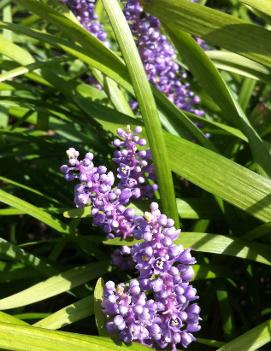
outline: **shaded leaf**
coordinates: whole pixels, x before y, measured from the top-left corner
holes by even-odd
[[[35,323],[34,326],[54,330],[56,330],[90,316],[94,314],[93,305],[93,296],[88,296],[78,301],[63,308],[58,311],[53,313],[47,317]]]

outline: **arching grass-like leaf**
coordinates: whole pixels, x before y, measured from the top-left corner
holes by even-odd
[[[67,209],[64,213],[63,211],[63,216],[66,218],[83,218],[89,216],[90,216],[91,211],[91,207],[89,206],[85,206],[87,207],[80,208],[76,208],[68,210]]]
[[[105,314],[103,313],[102,308],[102,303],[104,292],[104,282],[102,278],[98,278],[94,291],[94,309],[96,325],[100,336],[106,336],[107,334],[105,326],[106,320]]]
[[[114,343],[111,339],[72,333],[48,330],[30,326],[26,326],[4,323],[0,323],[0,347],[9,350],[32,351],[78,351],[79,348],[82,351],[106,351],[110,350],[115,351],[122,351],[127,350],[127,346],[120,346]],[[130,346],[128,350],[135,351],[149,351],[148,347],[136,343]]]
[[[259,325],[240,336],[234,339],[217,350],[218,351],[255,351],[267,344],[271,342],[271,319]]]
[[[201,123],[206,126],[225,133],[226,135],[230,135],[235,137],[243,141],[248,142],[248,140],[246,136],[238,129],[226,124],[207,119],[203,117],[197,116],[189,112],[186,112],[186,114],[192,121],[196,122]]]
[[[68,234],[70,231],[69,226],[63,223],[59,220],[43,210],[13,195],[8,193],[3,190],[0,190],[0,202],[4,203],[8,205],[23,211],[25,211],[31,216],[43,222],[57,231],[64,234]]]
[[[11,179],[1,176],[0,177],[0,181],[2,181],[5,183],[13,185],[16,187],[18,187],[26,190],[42,197],[48,199],[48,200],[53,202],[58,203],[58,201],[35,189],[31,187],[25,185],[21,183],[19,183]]]
[[[268,82],[271,80],[270,75],[270,69],[267,67],[244,57],[232,52],[215,50],[211,50],[206,52],[208,56],[213,62],[217,68],[223,70],[239,74],[239,75],[254,79],[261,80]]]
[[[262,13],[267,16],[271,18],[271,4],[269,0],[239,0],[243,3],[250,6],[261,13]]]
[[[171,166],[173,171],[209,192],[224,199],[235,206],[240,208],[257,218],[265,222],[270,221],[271,213],[271,181],[241,166],[226,158],[183,139],[167,134],[166,141],[169,152]]]
[[[8,314],[1,311],[0,312],[0,322],[13,324],[18,325],[27,325],[29,324],[13,316]]]
[[[13,56],[15,61],[24,64],[33,64],[35,61],[31,54],[27,51],[19,46],[15,44],[1,36],[0,37],[0,52],[8,57]]]
[[[51,277],[44,281],[34,285],[13,295],[11,295],[5,298],[0,300],[0,310],[4,310],[28,305],[40,301],[44,300],[70,290],[71,289],[81,285],[99,276],[107,271],[108,267],[108,262],[103,261],[99,262],[91,263],[84,266],[76,267],[70,270],[55,276]]]
[[[181,234],[179,239],[175,242],[181,244],[187,248],[191,247],[196,251],[227,255],[251,260],[262,263],[267,265],[271,265],[271,254],[269,248],[262,244],[250,243],[249,242],[234,238],[216,234],[202,233],[198,233],[193,232],[189,233],[185,233]]]
[[[56,269],[49,263],[32,254],[28,253],[23,249],[13,244],[2,238],[0,238],[0,254],[23,264],[27,267],[32,267],[38,271],[43,273],[46,277],[46,275],[54,274],[56,273]]]
[[[11,207],[7,207],[9,208],[0,209],[0,216],[11,216],[25,214],[26,212],[25,210],[21,210]]]

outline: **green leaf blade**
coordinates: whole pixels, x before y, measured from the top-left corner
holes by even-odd
[[[173,171],[207,191],[217,196],[242,209],[253,216],[265,222],[270,221],[271,211],[270,199],[271,181],[239,165],[228,159],[202,147],[180,138],[167,134],[166,141],[169,152],[171,166]]]
[[[79,348],[82,351],[106,351],[110,350],[115,351],[122,351],[127,350],[127,346],[118,346],[110,338],[105,338],[72,333],[55,331],[29,326],[16,325],[5,323],[0,323],[0,347],[7,350],[30,351],[78,351]],[[148,347],[136,343],[130,346],[128,350],[135,351],[149,351]]]
[[[45,223],[52,228],[59,232],[64,234],[68,234],[70,231],[69,226],[63,223],[59,220],[43,210],[19,198],[0,189],[0,202],[2,202],[19,210],[24,211],[33,217]]]
[[[34,326],[38,327],[52,330],[56,330],[90,316],[94,314],[93,305],[93,296],[88,296],[76,302],[65,307],[43,319],[35,323]]]
[[[100,336],[107,336],[107,334],[105,326],[106,322],[106,318],[105,315],[102,310],[102,304],[104,293],[104,282],[102,278],[99,278],[96,284],[94,291],[94,309],[96,325]]]
[[[217,350],[218,351],[255,351],[257,350],[271,341],[271,335],[270,331],[271,327],[271,320],[269,320],[259,325],[228,343]]]
[[[95,263],[91,263],[85,266],[75,267],[70,270],[55,276],[51,277],[44,281],[36,284],[22,291],[10,296],[0,300],[0,310],[3,310],[25,306],[44,300],[70,290],[71,289],[81,285],[91,280],[96,278],[103,273],[107,272],[108,266],[108,262],[102,261]]]

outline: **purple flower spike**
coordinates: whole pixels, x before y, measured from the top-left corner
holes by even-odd
[[[159,19],[144,12],[139,0],[128,0],[124,9],[124,13],[129,24],[136,41],[137,46],[149,80],[158,90],[162,92],[179,108],[196,114],[201,116],[205,113],[197,107],[201,99],[191,91],[189,83],[186,81],[187,75],[185,71],[180,70],[179,66],[176,61],[176,55],[175,50],[166,37],[161,32]]]
[[[91,212],[93,217],[94,224],[103,228],[109,238],[119,237],[125,238],[133,235],[133,231],[135,227],[135,213],[132,208],[126,207],[132,199],[151,197],[157,188],[155,183],[149,185],[149,179],[152,183],[155,178],[153,164],[150,163],[151,157],[150,150],[143,150],[142,147],[146,144],[146,140],[139,137],[141,131],[141,127],[137,127],[132,132],[129,127],[124,131],[119,128],[118,133],[120,139],[115,139],[113,144],[121,149],[113,154],[115,155],[114,161],[119,165],[117,177],[120,182],[115,186],[115,178],[112,172],[108,172],[105,166],[96,167],[93,162],[93,153],[87,153],[83,159],[79,160],[79,152],[73,148],[67,149],[68,164],[61,167],[61,171],[65,176],[65,180],[70,181],[76,180],[80,182],[75,187],[74,201],[77,207],[92,206]]]

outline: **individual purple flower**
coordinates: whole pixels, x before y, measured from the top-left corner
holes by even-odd
[[[182,246],[173,244],[179,235],[179,231],[174,226],[174,221],[160,212],[157,203],[151,203],[151,212],[146,212],[144,216],[135,218],[134,236],[143,241],[133,246],[131,250],[131,254],[139,274],[138,280],[132,280],[128,287],[122,284],[115,287],[111,281],[106,284],[103,307],[108,319],[107,327],[109,331],[119,332],[119,336],[124,342],[138,341],[144,344],[161,349],[170,348],[175,351],[178,344],[187,347],[195,338],[192,334],[200,330],[199,321],[200,308],[195,302],[198,298],[196,289],[189,283],[193,277],[193,270],[191,266],[196,260],[191,256],[190,249],[185,250]]]
[[[113,145],[120,150],[114,152],[114,156],[113,161],[117,163],[118,167],[117,172],[117,177],[119,180],[118,188],[123,189],[131,189],[133,198],[137,199],[146,197],[150,199],[158,188],[157,184],[153,182],[156,180],[154,166],[151,162],[151,151],[142,149],[146,145],[146,141],[144,138],[140,138],[138,134],[142,133],[142,128],[138,126],[132,131],[129,126],[125,130],[118,128],[117,133],[120,138],[113,141]],[[149,184],[151,180],[152,184]]]
[[[85,29],[87,30],[100,40],[105,42],[107,38],[107,35],[103,29],[99,21],[95,11],[95,6],[96,0],[59,0],[66,4],[71,10]]]
[[[136,41],[137,46],[147,75],[150,82],[155,85],[157,89],[164,93],[177,107],[186,111],[192,112],[198,115],[204,115],[203,111],[198,108],[200,98],[193,93],[187,80],[187,75],[185,71],[181,70],[176,61],[176,55],[175,50],[166,37],[161,32],[160,23],[157,18],[144,12],[139,0],[128,0],[123,11],[129,24]]]

